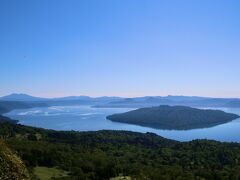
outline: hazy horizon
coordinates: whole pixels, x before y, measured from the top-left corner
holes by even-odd
[[[18,93],[12,92],[14,93],[3,94],[5,95],[0,95],[0,97],[8,96],[9,95],[18,94],[27,95],[40,98],[56,98],[69,97],[73,96],[71,97],[77,96],[75,97],[82,96],[87,96],[92,98],[103,97],[112,97],[129,98],[146,97],[160,97],[175,96],[179,96],[196,97],[213,98],[228,98],[232,99],[231,98],[235,99],[236,98],[238,99],[239,97],[215,97],[207,96],[191,95],[178,95],[174,94],[160,95],[149,95],[133,96],[128,96],[112,95],[105,95],[93,96],[85,94],[75,94],[71,95],[67,94],[60,96],[46,96],[36,95],[25,93]]]
[[[240,1],[235,0],[227,1],[220,0],[204,1],[177,0],[165,1],[153,0],[149,1],[141,0],[101,1],[93,0],[87,1],[67,0],[53,1],[44,0],[38,1],[25,0],[21,1],[0,1],[0,19],[1,25],[0,34],[1,42],[0,47],[1,51],[0,56],[0,97],[14,92],[30,94],[41,97],[57,97],[77,95],[102,96],[116,96],[129,97],[179,95],[213,97],[240,98],[240,85],[239,81],[240,53],[239,49],[240,39],[240,13],[239,9]]]

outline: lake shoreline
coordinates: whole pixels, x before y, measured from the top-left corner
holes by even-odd
[[[43,107],[27,109],[22,109],[14,110],[8,113],[4,114],[4,116],[19,120],[19,124],[36,127],[48,129],[68,131],[74,130],[75,131],[88,131],[111,130],[123,130],[135,132],[139,132],[143,133],[150,132],[166,138],[172,139],[183,142],[190,141],[196,139],[205,139],[214,140],[222,142],[240,142],[240,137],[237,136],[240,125],[240,118],[227,123],[215,126],[211,128],[206,128],[190,130],[162,130],[144,127],[141,126],[122,123],[112,122],[106,119],[106,116],[111,114],[125,112],[126,112],[132,109],[118,108],[93,108],[89,106],[62,106],[55,109],[55,105],[54,108],[50,107]],[[240,114],[240,109],[228,109],[229,112]],[[19,114],[28,112],[33,110],[34,112],[24,115],[17,115]],[[34,113],[35,111],[39,113]]]

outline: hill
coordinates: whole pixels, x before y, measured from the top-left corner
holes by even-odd
[[[121,176],[128,176],[134,179],[187,179],[191,180],[196,179],[240,179],[240,145],[237,143],[222,143],[214,141],[203,140],[199,140],[183,143],[163,138],[152,133],[145,134],[126,131],[108,131],[86,132],[64,131],[56,131],[30,127],[9,123],[4,121],[0,121],[0,135],[5,138],[7,145],[13,150],[17,152],[32,174],[38,175],[40,171],[35,171],[41,167],[41,177],[51,176],[55,172],[63,172],[63,179],[94,179],[98,180]]]
[[[21,159],[16,156],[7,146],[3,141],[4,140],[0,140],[0,179],[7,180],[7,179],[16,180],[22,180],[29,179],[29,175],[27,169]]]
[[[33,174],[38,167],[47,169],[47,175],[52,174],[48,171],[52,169],[66,172],[64,179],[97,179],[95,180],[108,179],[111,177],[116,177],[120,175],[129,176],[136,179],[232,179],[236,179],[240,178],[240,145],[236,143],[222,143],[214,141],[200,140],[193,141],[186,143],[182,143],[175,141],[166,139],[151,133],[146,134],[124,131],[99,131],[95,132],[55,131],[10,124],[5,122],[0,125],[0,132],[8,135],[6,141],[9,146],[19,154],[29,169],[34,169]]]
[[[181,106],[202,107],[240,107],[240,99],[234,98],[209,98],[205,97],[185,96],[148,96],[146,97],[139,97],[135,98],[119,99],[119,100],[101,104],[96,105],[95,107],[102,108],[122,108],[120,107],[129,108],[139,108],[157,106],[162,105]]]
[[[100,97],[78,96],[73,96],[54,98],[46,98],[36,97],[25,94],[18,94],[14,93],[6,96],[0,97],[0,101],[9,101],[30,103],[31,102],[39,102],[47,104],[48,106],[69,105],[91,105],[95,107],[104,108],[139,108],[156,106],[163,105],[180,106],[203,107],[240,107],[240,99],[236,98],[212,98],[208,97],[188,96],[154,96],[136,97],[132,98],[110,97],[106,96]]]
[[[0,100],[9,101],[42,101],[47,99],[44,98],[36,97],[25,94],[20,94],[14,93],[9,95],[1,97],[0,96]]]
[[[110,97],[106,96],[98,97],[80,96],[70,96],[54,98],[48,98],[36,97],[26,94],[21,94],[13,93],[8,95],[0,97],[0,100],[3,101],[28,102],[36,102],[53,103],[57,103],[61,104],[65,102],[67,103],[71,103],[71,101],[74,105],[77,101],[80,105],[83,101],[83,103],[95,103],[93,102],[106,103],[111,102],[113,101],[123,99],[119,97]]]
[[[6,113],[12,110],[17,109],[24,109],[36,107],[40,107],[49,106],[45,103],[41,102],[28,102],[12,101],[0,101],[0,114]]]
[[[174,129],[181,130],[198,128],[202,128],[209,127],[228,122],[240,117],[237,115],[217,110],[203,110],[182,106],[166,106],[162,105],[162,106],[147,108],[143,108],[124,113],[112,115],[108,116],[107,119],[118,122],[124,123],[135,124],[154,128],[165,129]]]

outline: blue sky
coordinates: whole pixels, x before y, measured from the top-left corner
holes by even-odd
[[[155,0],[70,0],[0,0],[0,95],[5,95],[13,92],[22,93],[27,93],[38,96],[53,97],[72,95],[83,95],[98,96],[107,95],[128,96],[161,95],[193,95],[219,97],[240,97],[240,19],[240,1],[236,0]]]

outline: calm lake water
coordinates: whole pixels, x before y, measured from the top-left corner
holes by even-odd
[[[55,106],[53,107],[45,107],[28,109],[16,110],[10,112],[4,115],[14,119],[19,120],[20,124],[57,130],[70,130],[85,131],[108,130],[126,130],[140,132],[152,132],[164,137],[181,141],[187,141],[195,139],[209,139],[230,142],[240,142],[240,118],[228,123],[220,125],[210,128],[196,129],[192,130],[162,130],[121,123],[112,122],[106,119],[106,116],[116,113],[120,113],[129,111],[134,109],[124,108],[92,108],[89,106]],[[240,115],[240,108],[214,108],[229,112],[234,113]]]

